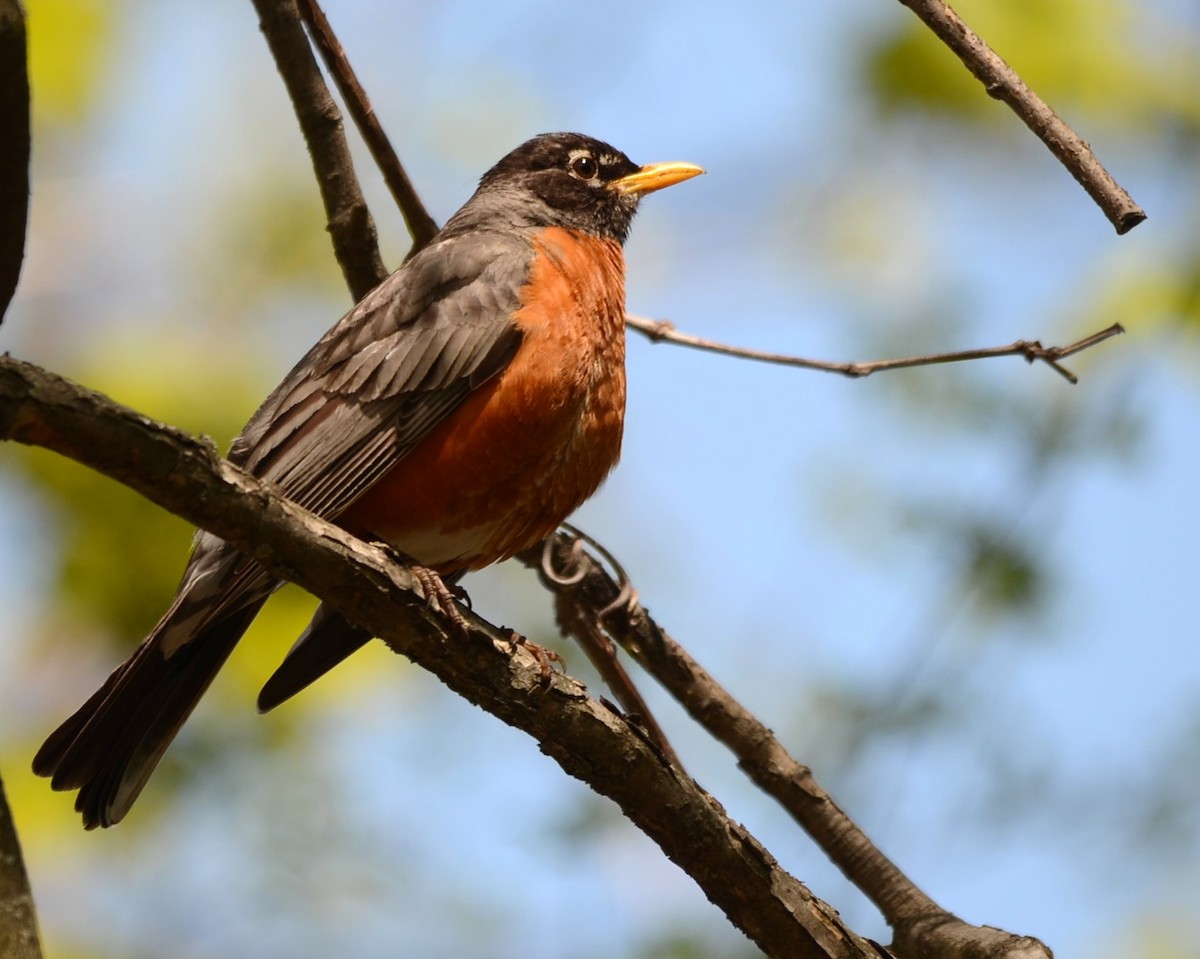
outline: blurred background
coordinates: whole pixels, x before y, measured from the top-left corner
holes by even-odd
[[[1122,239],[1045,148],[897,2],[659,4],[328,3],[328,15],[432,214],[444,221],[496,159],[535,132],[576,128],[610,141],[640,162],[686,158],[710,174],[645,202],[629,245],[629,309],[729,343],[829,359],[867,359],[1039,339],[1060,345],[1119,320],[1129,333],[1070,360],[1080,385],[1012,358],[846,380],[630,340],[628,425],[623,465],[575,520],[619,556],[654,616],[769,725],[918,884],[962,918],[1044,938],[1060,959],[1195,957],[1200,893],[1200,514],[1196,465],[1200,462],[1200,8],[1187,0],[961,0],[957,9],[1093,147],[1151,218]],[[37,745],[133,647],[168,602],[187,553],[190,529],[117,486],[48,453],[0,446],[0,765],[20,829],[51,957],[629,957],[693,959],[758,955],[694,886],[608,803],[564,776],[536,747],[376,643],[307,694],[265,718],[254,715],[255,691],[307,620],[313,600],[289,587],[270,604],[164,762],[127,823],[85,835],[70,803],[27,771]],[[249,4],[28,0],[35,129],[31,233],[21,288],[0,334],[0,349],[68,375],[148,414],[227,443],[275,381],[350,304],[330,249],[305,149]],[[645,680],[642,685],[693,774],[862,934],[889,941],[882,919],[733,763]],[[553,643],[549,596],[516,565],[468,580],[477,611]],[[402,224],[361,149],[358,162],[391,266],[408,248]],[[583,654],[565,647],[569,671],[588,677]]]

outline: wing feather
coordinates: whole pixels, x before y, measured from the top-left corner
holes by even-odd
[[[462,402],[471,392],[506,367],[520,343],[521,332],[511,319],[530,269],[530,247],[517,237],[505,234],[455,236],[425,250],[372,292],[313,348],[262,406],[233,444],[230,457],[258,476],[276,483],[289,498],[323,516],[335,518]]]

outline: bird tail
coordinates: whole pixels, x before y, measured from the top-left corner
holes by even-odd
[[[185,587],[168,612],[132,656],[109,676],[104,685],[47,739],[33,760],[33,772],[50,778],[54,790],[79,790],[75,805],[87,829],[112,826],[126,815],[172,741],[270,594],[271,587],[253,590],[232,608],[226,607],[214,616],[200,616]]]
[[[302,690],[329,671],[372,639],[371,633],[352,625],[330,606],[322,602],[318,607],[312,620],[260,692],[257,703],[258,711],[264,714]]]

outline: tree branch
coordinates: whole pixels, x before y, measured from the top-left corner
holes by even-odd
[[[404,218],[413,243],[410,255],[426,245],[438,231],[438,225],[425,208],[383,129],[373,108],[326,17],[316,0],[300,0],[299,10],[338,89],[392,196]]]
[[[840,866],[876,902],[896,930],[896,948],[901,956],[934,959],[1026,959],[1049,956],[1048,950],[1036,940],[962,922],[932,901],[883,856],[813,780],[810,771],[791,758],[757,720],[734,701],[663,634],[661,648],[676,650],[675,666],[691,664],[678,673],[691,676],[688,686],[709,691],[689,707],[703,724],[711,703],[719,704],[714,713],[725,718],[712,731],[729,744],[752,777],[782,802]],[[880,370],[1002,355],[1023,355],[1028,361],[1043,360],[1074,383],[1075,377],[1058,360],[1122,331],[1117,325],[1069,346],[1045,348],[1035,341],[1018,341],[1010,346],[868,363],[828,363],[728,347],[678,333],[667,325],[629,315],[626,323],[652,337],[717,352],[862,377]],[[624,595],[601,570],[609,586],[601,599],[571,572],[551,586],[559,591],[559,621],[576,636],[604,670],[605,627],[609,613],[622,614],[612,603]],[[341,48],[312,0],[314,9],[309,22],[333,76],[373,155],[382,166],[402,168],[379,124],[371,121],[374,113]],[[392,190],[414,236],[415,251],[428,237],[411,226],[429,218],[415,190]],[[618,685],[631,687],[622,702],[640,701],[623,674]],[[327,175],[340,174],[333,154],[313,159],[336,164]],[[661,741],[661,734],[648,730],[643,741]],[[573,550],[572,544],[555,541],[550,548]],[[309,121],[298,103],[297,114],[302,127]],[[537,566],[537,549],[524,559]],[[564,756],[555,755],[570,772]]]
[[[559,622],[567,629],[601,629],[618,642],[680,702],[692,717],[737,756],[740,768],[763,790],[777,800],[858,888],[878,907],[897,935],[892,950],[903,959],[1049,959],[1050,951],[1038,940],[964,922],[938,905],[881,852],[814,779],[810,769],[792,758],[777,738],[654,622],[628,586],[617,585],[599,562],[582,550],[575,536],[558,533],[549,548],[557,574],[553,578]],[[545,561],[541,549],[521,554],[522,561],[539,569]]]
[[[1146,213],[1112,177],[1094,154],[1089,145],[1055,114],[1053,110],[1032,91],[1012,68],[963,22],[952,8],[942,0],[899,0],[916,14],[984,86],[988,95],[1006,103],[1059,160],[1092,198],[1114,226],[1118,234],[1124,234],[1146,219]]]
[[[43,959],[39,940],[33,899],[13,818],[0,779],[0,955],[6,959]]]
[[[324,81],[301,23],[295,0],[253,0],[262,30],[299,119],[323,201],[335,256],[356,303],[388,275],[378,248],[375,225],[360,189],[343,129],[341,114]]]
[[[1040,359],[1074,385],[1078,378],[1057,361],[1125,331],[1117,324],[1066,347],[1044,347],[1038,340],[1019,340],[1006,346],[975,349],[863,362],[822,361],[731,346],[680,332],[671,323],[627,313],[626,324],[656,342],[668,342],[735,357],[840,374],[852,378],[862,378],[881,371],[1018,354],[1030,362]],[[413,236],[412,254],[426,244],[438,228],[422,203],[382,127],[337,38],[316,0],[300,0],[298,16],[303,15],[364,141],[382,172]],[[319,179],[355,179],[340,124],[336,132],[343,146],[336,150],[313,151],[313,162]],[[314,113],[295,98],[308,88],[302,83],[288,84],[298,120],[310,143],[317,135]],[[274,50],[294,36],[294,28],[284,29],[282,17],[262,26]],[[317,69],[310,56],[304,59],[305,71]],[[272,41],[271,33],[277,31],[283,36]],[[254,0],[261,5],[267,0]]]
[[[642,728],[672,765],[683,771],[683,764],[617,654],[617,649],[601,625],[610,607],[583,610],[580,603],[570,609],[558,606],[559,624],[563,634],[574,637],[622,708]],[[557,571],[554,549],[557,540],[551,536],[520,559],[537,570],[544,586],[552,592],[577,584],[586,572],[585,566],[570,562],[563,573]],[[585,542],[604,557],[622,582],[624,590],[610,605],[613,610],[635,598],[624,587],[633,588],[616,558],[598,541],[582,530],[564,522],[560,527],[572,536],[572,554],[582,555]],[[577,614],[568,624],[563,617]]]
[[[636,725],[602,702],[588,696],[578,681],[556,673],[546,680],[539,660],[512,636],[464,609],[461,636],[430,608],[411,572],[379,546],[367,544],[281,498],[269,487],[220,458],[211,445],[174,430],[48,372],[8,357],[0,357],[0,438],[51,449],[130,487],[164,508],[220,536],[278,576],[297,583],[434,674],[457,693],[538,740],[541,749],[569,773],[609,798],[701,886],[707,897],[771,957],[858,959],[880,956],[879,950],[844,925],[833,909],[817,899],[693,781],[672,767]]]
[[[13,297],[21,271],[27,234],[31,140],[27,47],[24,12],[18,0],[0,0],[0,323]],[[42,953],[38,935],[34,903],[14,821],[0,779],[0,955],[9,959],[41,959]]]
[[[1046,347],[1036,340],[1019,340],[1007,345],[861,362],[824,361],[727,345],[678,331],[671,322],[626,314],[626,325],[644,334],[653,342],[665,341],[706,351],[763,362],[841,374],[850,378],[863,378],[876,372],[1005,356],[1022,356],[1029,363],[1041,360],[1074,385],[1079,378],[1058,361],[1125,332],[1120,324],[1114,324],[1064,347]]]
[[[15,293],[23,261],[27,227],[30,186],[29,167],[31,148],[30,106],[24,14],[19,0],[0,0],[0,323]]]

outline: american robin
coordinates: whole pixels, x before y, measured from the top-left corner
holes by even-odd
[[[264,402],[231,446],[229,460],[279,487],[289,499],[361,536],[386,542],[446,581],[512,556],[544,539],[601,484],[619,458],[625,405],[623,244],[641,196],[703,173],[686,162],[637,166],[614,147],[580,134],[561,133],[538,136],[512,151],[483,176],[475,193],[428,245],[363,299],[314,346]],[[32,766],[58,790],[79,789],[75,805],[87,828],[112,825],[124,818],[172,740],[279,580],[213,535],[199,531],[175,600],[147,638],[86,703],[45,741]],[[259,709],[266,712],[319,677],[371,638],[323,603],[259,697]]]

